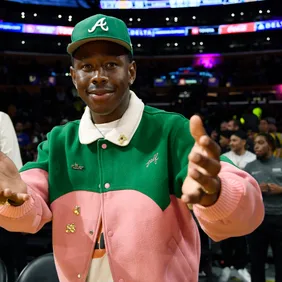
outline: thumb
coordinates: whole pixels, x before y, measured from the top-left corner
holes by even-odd
[[[203,136],[207,135],[203,125],[203,123],[200,117],[196,115],[193,115],[190,120],[190,130],[192,137],[196,140],[194,141],[199,142],[200,138]]]

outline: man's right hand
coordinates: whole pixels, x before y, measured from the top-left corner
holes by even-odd
[[[0,151],[0,204],[4,204],[8,199],[12,202],[17,206],[22,204],[29,199],[30,196],[27,193],[27,186],[22,179],[14,163],[4,154]]]
[[[264,183],[261,183],[260,186],[261,191],[264,193],[265,193],[269,192],[269,188],[268,184]]]

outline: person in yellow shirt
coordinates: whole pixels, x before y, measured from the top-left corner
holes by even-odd
[[[281,133],[277,133],[276,121],[274,118],[270,117],[262,119],[261,118],[259,125],[259,132],[262,133],[269,133],[274,139],[276,143],[276,149],[273,154],[274,156],[278,157],[282,157],[282,148],[281,150],[282,144],[282,138]]]

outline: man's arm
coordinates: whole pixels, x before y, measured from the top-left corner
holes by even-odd
[[[189,122],[182,121],[183,125],[178,127],[171,149],[175,179],[174,186],[175,195],[181,197],[181,187],[188,196],[192,193],[200,191],[197,203],[193,207],[194,213],[197,218],[202,228],[213,240],[218,241],[231,237],[241,236],[250,233],[260,225],[264,217],[264,207],[261,192],[258,184],[252,176],[234,166],[228,158],[224,157],[220,158],[221,169],[217,175],[211,173],[207,174],[208,170],[205,168],[206,176],[198,172],[199,177],[190,182],[189,169],[187,178],[187,155],[191,160],[191,155],[200,154],[200,158],[205,167],[209,164],[209,171],[213,170],[213,162],[218,166],[219,158],[218,152],[210,152],[211,157],[202,155],[200,150],[193,152],[194,147],[189,128]],[[203,194],[200,190],[201,185],[206,185],[205,190],[219,192],[215,194],[218,198],[208,204],[202,205],[203,201]],[[218,182],[217,177],[218,175],[221,185],[219,188],[213,189],[209,188],[209,183],[213,184]],[[216,154],[216,159],[211,156]],[[207,179],[206,183],[203,179]],[[209,200],[208,195],[205,196]],[[203,166],[200,171],[203,171]],[[206,137],[204,139],[208,141]]]
[[[16,232],[35,233],[39,231],[46,223],[52,221],[52,213],[48,206],[48,173],[41,169],[32,169],[21,173],[21,177],[23,181],[27,184],[27,194],[29,195],[29,199],[22,204],[18,206],[14,206],[6,204],[0,206],[0,226],[9,231]]]
[[[49,191],[48,182],[49,144],[48,146],[48,140],[41,143],[38,147],[38,160],[34,163],[29,163],[22,168],[21,175],[17,170],[13,162],[1,152],[0,157],[0,201],[2,204],[0,207],[0,226],[10,231],[18,232],[35,233],[42,228],[45,223],[51,221],[52,217],[52,213],[48,206]],[[14,206],[5,203],[5,200],[12,201]]]
[[[0,126],[1,133],[0,131],[0,151],[2,152],[12,160],[15,164],[18,170],[23,166],[18,142],[14,127],[10,118],[7,114],[3,113],[0,113],[1,117]]]

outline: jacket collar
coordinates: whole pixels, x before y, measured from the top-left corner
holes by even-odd
[[[138,127],[141,120],[144,108],[144,104],[136,95],[133,91],[130,90],[131,96],[128,108],[117,124],[116,128],[115,128],[105,135],[105,139],[119,146],[127,146],[130,142],[134,134]],[[80,122],[79,129],[79,139],[81,144],[89,144],[94,142],[100,138],[104,138],[102,134],[97,130],[92,121],[89,107],[87,106],[83,115]]]

